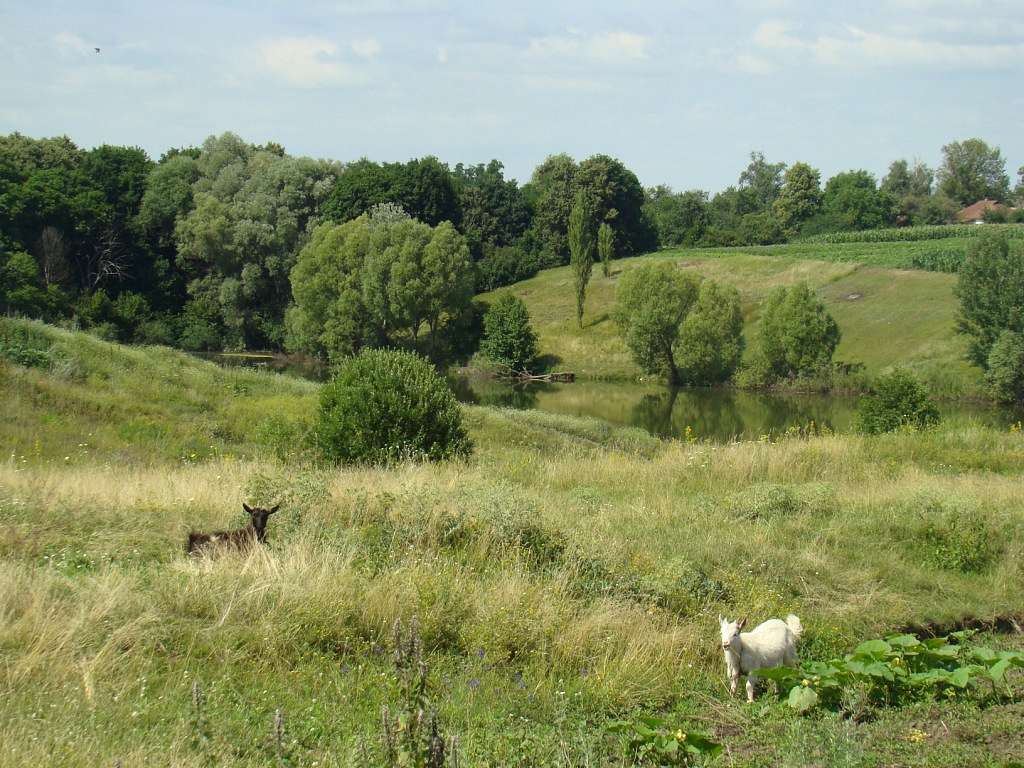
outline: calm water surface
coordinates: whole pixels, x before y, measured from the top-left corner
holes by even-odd
[[[593,417],[618,425],[639,427],[659,436],[679,438],[689,434],[698,438],[724,441],[780,434],[793,427],[806,428],[810,423],[838,432],[850,432],[855,428],[857,398],[826,395],[776,395],[724,389],[682,388],[671,389],[650,385],[625,383],[580,382],[569,384],[513,384],[491,380],[459,377],[453,382],[457,396],[464,402]],[[954,422],[977,421],[1004,429],[1021,417],[1010,410],[971,404],[943,403],[939,406],[944,420]]]
[[[855,427],[857,398],[827,395],[780,395],[746,392],[728,389],[674,388],[638,383],[579,382],[568,384],[515,384],[484,378],[453,375],[448,379],[459,400],[466,403],[523,409],[535,409],[554,413],[597,418],[616,425],[638,427],[659,436],[678,438],[688,436],[710,440],[756,439],[763,435],[778,435],[793,427],[805,428],[811,423],[838,432],[852,431]],[[205,356],[225,365],[256,366],[322,381],[327,369],[313,360],[280,355],[239,354],[212,354]],[[980,404],[940,403],[943,420],[954,423],[976,421],[1004,430],[1023,417],[1020,412]]]

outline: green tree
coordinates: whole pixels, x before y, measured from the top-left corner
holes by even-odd
[[[678,340],[674,345],[679,378],[686,383],[700,385],[710,385],[727,381],[738,368],[744,350],[743,321],[739,293],[735,288],[718,284],[710,280],[703,280],[695,304],[683,322]]]
[[[698,287],[696,279],[668,262],[655,262],[627,271],[619,285],[612,317],[635,361],[645,373],[664,376],[671,383],[680,383],[682,379],[676,357],[682,325],[697,299]]]
[[[277,148],[255,148],[231,133],[206,139],[195,162],[199,175],[193,186],[194,207],[184,216],[178,216],[176,227],[177,263],[188,279],[188,292],[194,297],[205,296],[219,303],[229,346],[249,348],[281,347],[285,338],[284,318],[289,298],[289,275],[311,227],[317,223],[319,208],[329,194],[340,167],[332,162],[278,155]]]
[[[486,357],[515,371],[527,370],[537,355],[537,337],[530,325],[528,310],[522,300],[510,293],[501,293],[484,315],[484,333],[479,351]]]
[[[597,216],[594,201],[581,190],[577,195],[568,223],[568,240],[570,251],[570,262],[573,270],[578,324],[582,329],[586,289],[592,272],[597,236]]]
[[[20,314],[28,317],[50,319],[57,309],[63,302],[63,297],[55,285],[44,289],[36,260],[28,253],[21,251],[6,254],[0,249],[0,314]]]
[[[938,185],[941,192],[962,206],[969,205],[984,198],[988,198],[1003,202],[1009,197],[1009,177],[1006,170],[1006,163],[998,147],[991,147],[981,139],[973,138],[958,142],[953,142],[942,147],[943,161],[938,172]]]
[[[820,185],[820,172],[805,163],[799,162],[789,167],[785,172],[782,188],[774,203],[774,209],[776,216],[785,227],[797,229],[802,223],[816,214],[821,206],[822,192]]]
[[[469,166],[457,165],[452,173],[458,186],[462,217],[461,228],[474,259],[479,262],[489,250],[512,245],[523,235],[530,223],[531,214],[528,202],[514,179],[505,180],[502,162],[494,159],[487,164]]]
[[[708,196],[706,192],[697,190],[675,193],[667,186],[661,185],[646,191],[645,211],[655,228],[658,244],[664,246],[696,245],[704,235],[708,225]]]
[[[769,294],[762,312],[760,327],[760,346],[771,375],[777,378],[813,376],[829,366],[840,339],[840,331],[834,320],[807,284],[802,282],[788,288],[780,287]]]
[[[891,196],[877,189],[874,177],[866,171],[858,170],[838,174],[829,179],[823,194],[823,212],[830,217],[844,229],[853,230],[879,228],[893,223],[895,202]]]
[[[993,345],[987,358],[986,383],[992,397],[999,402],[1008,403],[1018,403],[1024,401],[1024,334],[1012,331],[1003,331],[998,337]]]
[[[602,267],[604,277],[609,277],[611,273],[611,262],[615,257],[614,248],[614,231],[607,222],[602,222],[598,229],[597,248]]]
[[[364,344],[380,343],[383,339],[375,332],[364,304],[362,286],[363,270],[370,248],[370,225],[366,216],[342,224],[324,223],[315,228],[309,242],[302,248],[290,276],[294,302],[287,315],[288,347],[294,351],[304,351],[326,358],[338,360],[359,351]]]
[[[750,161],[747,167],[740,173],[738,188],[740,196],[744,201],[740,214],[761,212],[771,207],[775,200],[781,195],[784,185],[783,174],[786,167],[785,163],[768,163],[762,152],[750,152]]]
[[[1024,333],[1024,260],[1019,253],[1011,253],[1005,234],[986,232],[971,242],[965,259],[959,270],[956,293],[960,301],[957,329],[970,337],[968,357],[978,366],[986,367],[993,345],[1004,331]]]
[[[651,249],[656,245],[657,235],[643,211],[645,199],[643,190],[635,174],[616,159],[605,155],[595,155],[577,164],[568,154],[550,156],[535,170],[530,183],[524,190],[534,211],[532,236],[549,263],[564,264],[570,256],[568,237],[569,218],[579,192],[584,192],[592,202],[597,222],[606,221],[614,230],[619,255],[630,255]]]

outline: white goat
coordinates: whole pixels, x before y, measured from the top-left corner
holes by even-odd
[[[755,671],[783,665],[792,666],[797,663],[796,642],[803,630],[799,617],[791,614],[785,620],[773,619],[764,622],[748,633],[740,633],[746,623],[746,618],[731,622],[719,615],[722,645],[724,652],[731,693],[735,695],[740,675],[747,674],[746,689],[748,702],[752,702],[757,681]]]

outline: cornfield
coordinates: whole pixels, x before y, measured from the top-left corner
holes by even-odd
[[[898,228],[879,229],[829,233],[803,238],[799,242],[828,244],[861,243],[902,242],[953,238],[970,238],[980,236],[981,233],[996,231],[1004,233],[1009,239],[1024,239],[1024,224],[988,224],[982,225],[962,224],[960,225],[927,225]]]

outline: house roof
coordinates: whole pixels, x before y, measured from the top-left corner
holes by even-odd
[[[975,203],[960,210],[955,216],[958,222],[968,222],[982,220],[987,211],[993,209],[1006,209],[1003,205],[994,200],[986,198]]]

